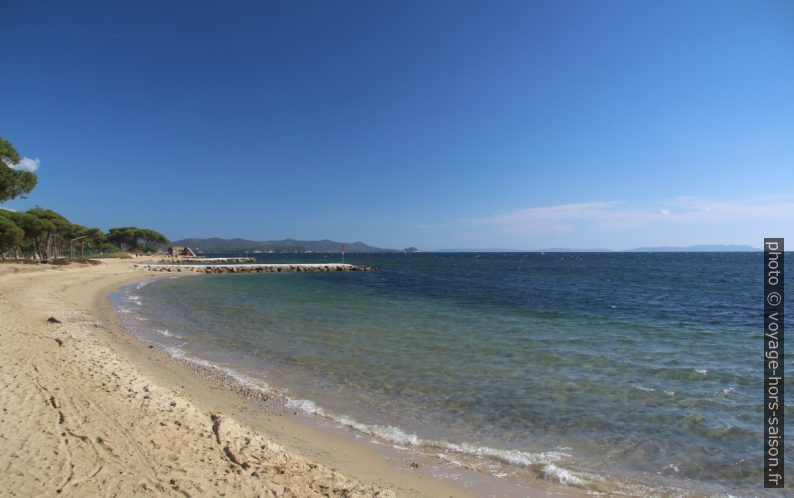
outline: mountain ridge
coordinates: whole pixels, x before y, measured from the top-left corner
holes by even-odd
[[[697,245],[677,247],[673,246],[641,247],[621,252],[759,252],[763,249],[753,247],[748,245],[726,244],[701,244]]]
[[[547,252],[551,253],[570,252],[613,252],[617,253],[636,252],[760,252],[764,249],[753,247],[748,245],[726,244],[701,244],[689,246],[646,246],[630,249],[622,250],[618,250],[599,248],[592,249],[588,248],[583,249],[567,248],[522,249],[483,248],[475,249],[441,249],[430,252],[479,252],[483,253],[488,252],[501,252],[530,253]]]
[[[301,252],[338,253],[344,248],[345,252],[352,253],[360,252],[365,253],[398,252],[397,250],[381,248],[369,245],[360,241],[352,242],[338,242],[326,239],[320,240],[299,240],[290,238],[279,240],[269,240],[257,241],[240,238],[227,239],[215,237],[209,238],[187,238],[174,241],[170,244],[177,246],[186,246],[196,250],[207,252],[249,251],[278,252]]]

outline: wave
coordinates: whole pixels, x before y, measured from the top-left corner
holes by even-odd
[[[182,336],[170,332],[169,330],[156,328],[155,331],[156,332],[166,337],[173,338],[182,338]]]
[[[388,425],[368,424],[360,422],[346,415],[339,415],[328,412],[311,400],[301,399],[294,399],[287,397],[287,406],[307,414],[319,416],[361,433],[392,443],[407,447],[426,448],[446,451],[441,453],[435,452],[436,456],[458,466],[467,466],[445,452],[479,458],[487,458],[508,464],[534,469],[539,476],[562,484],[585,487],[593,480],[593,476],[586,476],[560,466],[560,461],[572,455],[556,451],[534,453],[512,449],[502,449],[468,443],[457,443],[424,439],[413,433],[408,433],[398,427]],[[509,474],[490,472],[496,477],[503,477]]]
[[[140,296],[135,294],[127,294],[126,299],[128,301],[134,303],[139,306],[142,306],[142,302]]]

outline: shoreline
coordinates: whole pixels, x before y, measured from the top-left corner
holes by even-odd
[[[339,438],[345,443],[367,448],[398,470],[410,470],[414,475],[423,474],[424,478],[436,479],[451,485],[466,495],[499,497],[506,498],[532,496],[587,496],[581,489],[558,482],[559,476],[554,474],[550,479],[508,477],[484,470],[472,462],[462,463],[445,452],[459,453],[458,459],[474,458],[482,452],[507,465],[522,465],[507,459],[516,458],[507,450],[473,446],[427,440],[405,443],[400,436],[383,435],[380,430],[396,431],[408,440],[418,436],[405,434],[397,427],[376,425],[373,421],[363,422],[346,415],[330,413],[316,405],[313,400],[292,398],[287,385],[273,385],[249,377],[232,365],[220,365],[204,358],[177,353],[154,339],[145,338],[121,324],[126,314],[118,312],[119,303],[131,292],[137,292],[143,285],[134,285],[138,281],[122,286],[108,296],[109,309],[105,313],[111,319],[116,321],[115,327],[123,334],[134,338],[136,342],[162,353],[167,359],[212,385],[247,400],[254,408],[254,413],[245,412],[236,416],[249,417],[246,422],[263,431],[273,431],[267,424],[262,424],[258,415],[276,415],[297,426],[299,432],[306,428],[313,433],[319,433],[319,438]],[[145,281],[150,282],[196,275],[157,275]],[[338,465],[335,461],[328,464]],[[554,468],[562,473],[566,471]]]
[[[4,470],[0,486],[17,494],[112,494],[153,493],[175,495],[249,495],[264,494],[308,496],[471,496],[464,490],[410,469],[398,469],[365,446],[313,430],[281,415],[257,410],[243,397],[199,377],[164,353],[148,346],[119,328],[108,294],[122,286],[154,277],[149,273],[132,267],[133,260],[105,260],[101,266],[73,265],[59,268],[12,264],[0,265],[0,314],[3,318],[0,338],[5,343],[0,353],[0,407],[4,424],[0,430],[0,465]],[[51,315],[62,323],[47,323]]]
[[[415,496],[469,496],[491,494],[498,496],[578,496],[578,491],[541,480],[531,489],[506,485],[500,491],[485,484],[462,486],[399,463],[342,430],[323,429],[297,417],[267,409],[249,394],[224,386],[223,380],[206,378],[194,368],[149,345],[120,327],[118,314],[108,296],[124,286],[154,279],[160,276],[133,266],[138,260],[105,260],[97,266],[75,264],[59,268],[12,264],[0,265],[0,316],[9,316],[0,333],[0,339],[10,346],[0,351],[0,403],[5,424],[0,434],[0,466],[7,470],[0,482],[7,490],[26,495],[42,489],[52,492],[80,491],[104,494],[141,492],[250,495],[273,491],[276,495]],[[50,315],[63,323],[47,323]],[[37,380],[46,371],[47,383]]]

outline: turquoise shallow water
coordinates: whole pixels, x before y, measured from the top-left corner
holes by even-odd
[[[347,256],[349,262],[382,266],[380,273],[310,273],[226,275],[160,279],[149,284],[128,287],[114,297],[126,328],[176,354],[208,361],[285,392],[297,408],[330,416],[339,422],[398,445],[410,446],[450,461],[473,466],[497,476],[550,479],[587,490],[636,493],[672,489],[703,493],[761,494],[762,375],[761,254],[552,254],[434,254]],[[327,255],[304,255],[280,261],[328,261]]]

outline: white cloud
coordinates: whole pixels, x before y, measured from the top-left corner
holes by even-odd
[[[508,232],[544,233],[549,232],[562,232],[585,226],[594,226],[604,228],[632,228],[643,225],[662,216],[658,211],[635,209],[621,207],[622,203],[615,201],[607,201],[543,206],[526,208],[502,214],[468,220],[463,223],[473,225],[488,226]]]
[[[680,197],[664,203],[677,209],[666,218],[683,223],[735,223],[739,222],[762,223],[773,221],[777,223],[794,220],[794,201],[778,197],[763,197],[726,201],[715,201],[697,197]]]
[[[437,228],[449,238],[457,240],[458,246],[524,248],[567,247],[590,248],[594,247],[631,248],[646,245],[686,245],[720,243],[750,244],[758,248],[763,237],[793,235],[789,233],[794,223],[794,199],[790,196],[773,196],[720,200],[689,196],[640,202],[604,201],[536,206],[474,218],[464,219]],[[450,247],[450,242],[444,240],[444,247]]]
[[[679,197],[673,199],[657,202],[655,207],[626,207],[624,202],[612,201],[554,205],[525,208],[506,213],[467,220],[463,224],[510,228],[573,227],[585,225],[597,228],[634,228],[659,222],[688,224],[695,223],[720,223],[742,221],[752,222],[773,219],[778,221],[794,219],[794,201],[771,198],[761,198],[730,201],[714,201],[696,197]],[[660,204],[665,207],[656,207]]]
[[[40,164],[40,159],[34,158],[23,157],[18,163],[14,165],[9,165],[12,169],[25,171],[34,172],[39,168]]]
[[[538,222],[569,221],[592,219],[607,215],[619,203],[612,201],[610,202],[596,202],[572,204],[565,204],[546,206],[526,208],[502,214],[470,220],[470,223],[478,225],[507,225],[524,224]]]

